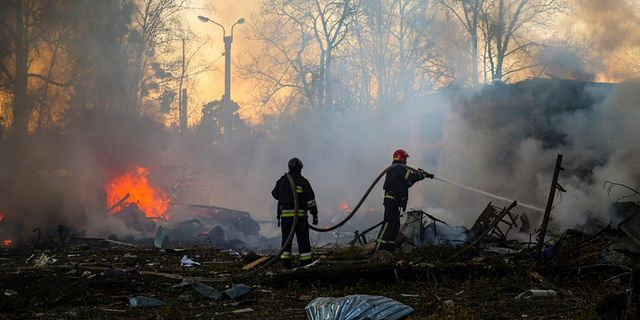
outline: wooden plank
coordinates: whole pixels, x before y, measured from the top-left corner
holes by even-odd
[[[560,288],[549,281],[541,275],[538,273],[534,271],[533,271],[529,273],[529,275],[540,282],[543,286],[544,287],[549,289],[553,289],[557,291],[561,291],[561,289]]]
[[[246,270],[251,270],[265,262],[271,258],[271,256],[262,256],[254,261],[242,267],[242,270],[248,271]]]

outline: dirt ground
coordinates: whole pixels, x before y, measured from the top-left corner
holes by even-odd
[[[438,256],[444,255],[442,250],[425,250],[397,256],[395,264],[371,264],[360,251],[351,249],[324,250],[317,265],[293,271],[282,270],[278,264],[259,274],[235,281],[252,286],[252,290],[242,297],[217,301],[205,298],[188,286],[175,288],[181,277],[201,277],[203,282],[221,291],[230,286],[229,275],[245,273],[240,268],[253,258],[234,251],[223,251],[201,246],[190,246],[179,252],[172,251],[162,252],[153,248],[66,246],[44,253],[59,260],[43,268],[36,268],[25,262],[31,253],[4,252],[0,257],[0,309],[1,319],[306,319],[304,306],[315,298],[328,296],[337,297],[354,294],[382,295],[412,306],[418,319],[613,319],[621,317],[627,304],[625,292],[629,285],[629,275],[612,278],[625,272],[609,266],[577,267],[552,267],[532,260],[525,254],[499,255],[488,257],[469,256],[450,263],[439,263]],[[559,294],[555,297],[514,299],[523,290],[556,286]],[[166,304],[158,307],[130,308],[128,298],[133,296],[154,297]],[[182,268],[179,263],[183,255],[203,264],[192,268]],[[549,282],[544,285],[529,274],[535,270]]]

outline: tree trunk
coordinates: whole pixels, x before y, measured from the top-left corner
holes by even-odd
[[[186,58],[186,41],[183,37],[182,42],[182,52],[181,67],[181,71],[178,90],[179,100],[178,98],[179,121],[179,127],[181,132],[185,132],[187,128],[187,111],[184,107],[186,101],[185,101],[187,97],[185,96],[186,90],[183,90],[183,86],[185,78],[185,75],[187,71]]]
[[[324,95],[325,104],[327,108],[333,108],[333,96],[331,79],[332,75],[331,76],[332,58],[332,51],[330,48],[327,53],[326,58],[324,77],[323,81],[324,81],[325,94]]]
[[[399,66],[398,85],[401,92],[400,96],[396,93],[395,97],[394,102],[399,102],[399,100],[404,98],[407,94],[407,63],[405,45],[405,17],[406,3],[399,3],[399,25],[398,38],[399,60]]]
[[[323,108],[324,106],[325,89],[325,85],[326,51],[322,50],[320,57],[320,62],[319,69],[317,77],[317,82],[314,84],[316,92],[316,108]]]
[[[47,105],[47,100],[49,85],[49,81],[44,81],[44,87],[40,95],[39,101],[39,105],[37,125],[38,130],[43,128],[47,125],[50,125],[52,121],[52,114],[51,105]],[[53,51],[47,74],[47,79],[51,79],[53,75],[53,70],[56,61],[59,48],[59,45],[56,43]]]
[[[478,84],[478,43],[477,34],[472,34],[471,43],[471,77],[472,83],[474,86]]]
[[[13,112],[12,135],[18,142],[28,134],[29,117],[31,112],[31,105],[29,100],[27,80],[28,66],[27,30],[25,24],[24,4],[22,0],[15,1],[16,25],[16,29],[14,41],[15,47],[15,79],[13,99]]]
[[[496,65],[493,76],[493,80],[502,80],[502,72],[504,56],[504,52],[507,48],[503,48],[503,42],[505,23],[505,15],[504,0],[500,0],[499,5],[498,19],[496,36],[495,36],[497,56],[496,57]]]

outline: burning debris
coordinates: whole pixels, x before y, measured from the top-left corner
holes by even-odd
[[[166,214],[170,206],[168,194],[151,185],[148,179],[149,173],[149,169],[139,166],[132,171],[116,176],[109,181],[105,187],[107,198],[107,205],[111,208],[115,206],[120,206],[128,208],[134,205],[147,217],[153,219],[161,219],[168,220],[169,218]]]
[[[2,240],[2,247],[4,248],[8,248],[13,245],[13,240],[9,239],[4,239],[6,240]]]

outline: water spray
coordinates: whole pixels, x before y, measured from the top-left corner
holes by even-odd
[[[433,179],[452,184],[467,190],[488,196],[497,199],[505,201],[510,203],[514,201],[514,200],[491,193],[475,188],[465,185],[446,179],[438,177],[434,177]],[[544,209],[529,204],[523,203],[518,201],[518,205],[537,211],[544,213]]]
[[[327,232],[332,231],[340,227],[349,221],[353,217],[380,179],[392,168],[401,164],[392,164],[386,168],[376,177],[357,204],[352,210],[349,215],[336,224],[326,227],[317,227],[309,224],[309,228],[317,232]],[[434,179],[452,184],[465,189],[497,199],[511,203],[513,200],[494,194],[468,186],[442,178],[436,177],[432,177]],[[544,209],[525,203],[518,202],[518,204],[532,210],[544,213]],[[426,173],[423,170],[414,168],[404,165],[407,169],[422,174]],[[291,182],[292,191],[296,186]],[[294,192],[294,197],[297,196]]]

